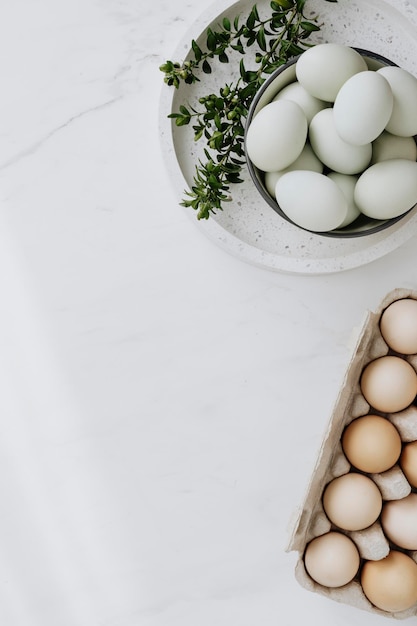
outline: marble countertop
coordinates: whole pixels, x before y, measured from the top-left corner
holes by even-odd
[[[0,440],[0,624],[11,626],[271,626],[281,623],[344,626],[386,623],[384,619],[305,591],[293,577],[296,554],[285,552],[289,525],[303,495],[350,353],[351,338],[367,310],[375,309],[386,293],[397,287],[416,289],[416,237],[378,260],[345,272],[313,276],[283,274],[245,263],[217,246],[181,207],[166,172],[158,134],[162,75],[158,70],[202,11],[198,0],[155,1],[146,5],[139,0],[75,0],[68,2],[19,0],[0,7],[0,292],[1,435]]]

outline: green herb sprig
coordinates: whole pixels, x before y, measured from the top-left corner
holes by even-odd
[[[168,61],[160,66],[166,84],[178,88],[182,82],[192,84],[200,80],[199,73],[212,74],[214,62],[229,63],[232,51],[242,56],[239,65],[239,76],[235,82],[223,85],[218,92],[199,98],[199,107],[182,104],[177,112],[171,113],[168,117],[174,119],[177,126],[192,125],[195,141],[204,140],[206,144],[204,150],[205,160],[197,161],[192,188],[184,192],[185,196],[180,204],[185,207],[190,207],[197,212],[197,219],[207,219],[218,210],[222,210],[224,203],[231,200],[229,185],[242,182],[241,171],[246,162],[244,148],[244,127],[249,108],[254,96],[269,74],[311,45],[306,41],[313,32],[320,30],[317,19],[307,20],[304,13],[306,0],[275,0],[270,2],[271,13],[267,18],[261,19],[256,4],[242,23],[240,16],[236,16],[232,21],[226,16],[216,30],[210,27],[206,32],[205,50],[194,39],[191,43],[189,58],[183,63]],[[255,55],[255,69],[247,69],[243,57],[247,49],[255,45],[257,49]]]

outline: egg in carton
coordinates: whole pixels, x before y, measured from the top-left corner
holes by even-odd
[[[412,355],[395,351],[384,339],[381,330],[382,313],[391,305],[399,300],[410,299],[416,302],[415,331],[417,339],[417,292],[405,289],[395,289],[384,298],[375,312],[367,312],[352,349],[351,357],[324,436],[304,499],[293,525],[287,551],[297,551],[299,555],[295,570],[296,579],[307,590],[324,595],[333,600],[384,616],[402,620],[417,614],[417,545],[405,548],[397,545],[382,524],[382,517],[390,502],[406,503],[410,497],[415,498],[413,505],[415,510],[417,506],[417,482],[411,485],[400,462],[401,452],[392,466],[387,469],[372,472],[360,470],[349,460],[342,442],[348,426],[355,420],[371,415],[378,416],[395,427],[401,451],[408,445],[415,446],[417,463],[417,406],[415,397],[407,406],[398,410],[384,412],[375,408],[364,394],[363,374],[367,365],[383,357],[395,356],[410,365],[417,373],[417,346]],[[372,482],[380,493],[381,505],[374,520],[359,529],[340,528],[329,513],[331,506],[325,504],[326,491],[330,492],[331,486],[353,476]],[[337,533],[336,539],[350,539],[358,554],[357,561],[353,566],[355,572],[348,582],[335,585],[314,579],[306,565],[307,548],[318,538],[329,539]],[[411,565],[413,579],[409,581],[411,601],[401,599],[397,605],[383,606],[375,600],[370,590],[365,593],[365,565],[371,571],[375,565],[387,564],[392,556],[408,557],[406,565]],[[417,535],[417,517],[414,517],[414,525]],[[403,578],[400,583],[403,588],[407,587]],[[346,502],[348,510],[352,503]]]

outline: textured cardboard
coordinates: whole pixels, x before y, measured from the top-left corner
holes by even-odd
[[[367,313],[357,333],[350,360],[328,424],[306,492],[305,496],[295,520],[288,545],[287,551],[297,551],[299,555],[295,570],[296,579],[306,589],[326,596],[333,600],[381,615],[397,619],[403,619],[417,615],[417,604],[410,609],[394,613],[383,611],[371,604],[363,592],[358,575],[353,581],[339,588],[328,588],[320,585],[310,578],[304,567],[303,555],[307,544],[314,538],[325,533],[334,528],[324,512],[322,505],[322,495],[325,487],[332,479],[348,472],[351,467],[343,452],[340,440],[344,429],[353,419],[368,414],[371,408],[360,391],[360,376],[363,369],[373,359],[392,353],[382,337],[379,328],[379,320],[384,309],[398,299],[409,297],[417,300],[417,291],[402,289],[395,289],[386,296],[375,311]],[[384,534],[378,519],[372,526],[360,531],[350,532],[344,531],[356,544],[362,559],[371,560],[378,560],[387,556],[390,546]],[[380,489],[384,500],[400,499],[408,495],[412,490],[398,464],[384,473],[370,475]],[[399,413],[386,415],[397,428],[404,443],[417,440],[417,406],[412,405]],[[417,370],[417,354],[405,358]],[[412,552],[407,552],[417,563],[417,551]]]

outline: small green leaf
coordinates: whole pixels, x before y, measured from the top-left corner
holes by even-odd
[[[244,101],[249,97],[253,96],[258,86],[249,84],[241,89],[240,92],[240,97],[242,101]]]
[[[243,182],[243,180],[239,175],[238,173],[227,173],[226,176],[226,180],[231,183],[235,183],[234,184]]]
[[[277,14],[274,14],[271,20],[271,21],[270,25],[272,30],[276,31],[280,29],[285,23],[285,17],[281,15]]]
[[[272,65],[269,66],[264,68],[264,72],[267,74],[272,74],[275,70],[277,68]],[[286,56],[283,56],[282,59],[282,63],[279,64],[281,64],[285,63],[287,60]]]
[[[198,63],[201,59],[202,55],[202,51],[200,47],[198,45],[195,40],[192,40],[192,49],[194,53],[195,59]]]
[[[245,80],[249,83],[256,80],[257,76],[257,72],[253,71],[247,71],[245,76]]]
[[[204,60],[202,67],[203,72],[206,74],[210,74],[212,71],[211,67],[207,60]]]
[[[214,174],[211,174],[208,180],[209,183],[212,188],[217,188],[218,186],[218,181]]]
[[[296,44],[293,43],[292,42],[288,48],[290,55],[295,56],[300,54],[304,52],[304,49]]]
[[[303,21],[301,22],[300,23],[300,27],[304,30],[310,32],[317,31],[321,30],[319,26],[315,24],[310,22]]]
[[[231,29],[231,24],[230,20],[226,17],[224,17],[223,20],[222,24],[224,29],[229,32]]]
[[[166,63],[161,65],[159,68],[160,71],[165,73],[170,72],[174,69],[173,63],[171,61],[167,61]]]
[[[291,8],[294,4],[291,0],[276,0],[272,2],[271,1],[270,7],[275,11],[279,11],[283,9],[287,9]]]
[[[231,45],[231,48],[236,51],[242,54],[246,53],[245,52],[242,43],[239,41],[237,44],[233,45]]]
[[[259,46],[261,50],[266,51],[267,48],[265,35],[265,31],[263,26],[262,25],[258,32],[256,39]]]
[[[213,110],[204,114],[203,118],[205,122],[208,122],[214,119],[215,115],[216,114],[214,110]]]
[[[186,125],[188,125],[190,121],[190,118],[185,116],[180,116],[176,118],[175,121],[176,126],[180,127]]]
[[[257,19],[259,19],[258,12],[257,14],[256,6],[254,6],[251,11],[246,21],[246,25],[249,30],[252,30],[254,27]]]
[[[214,52],[216,48],[217,42],[216,36],[215,35],[211,29],[207,29],[207,47],[209,51]]]

